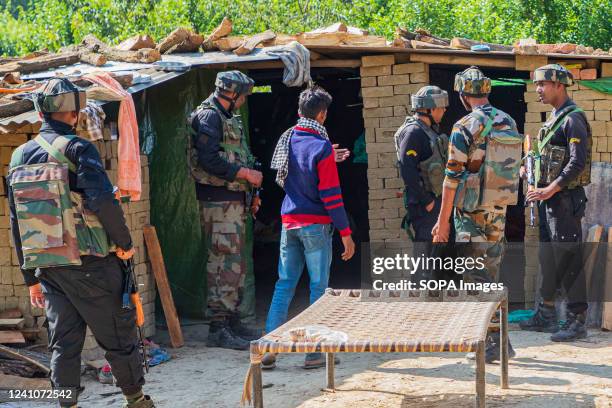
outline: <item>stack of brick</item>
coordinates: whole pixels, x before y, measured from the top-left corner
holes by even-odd
[[[5,188],[5,181],[12,152],[19,145],[35,137],[40,127],[40,123],[22,127],[13,133],[0,135],[0,162],[3,177],[0,191],[0,310],[18,307],[26,319],[26,327],[41,327],[44,320],[44,313],[42,309],[34,308],[30,305],[28,289],[24,284],[10,237],[8,205]],[[123,208],[136,250],[134,263],[145,314],[145,336],[152,336],[155,330],[154,320],[155,284],[143,237],[143,226],[150,222],[149,176],[147,156],[141,156],[142,176],[142,195],[140,201],[121,204]],[[93,142],[99,152],[112,183],[116,185],[118,162],[118,140],[112,137],[110,126],[104,128],[104,139]],[[84,358],[102,355],[89,332],[85,344]],[[79,132],[79,136],[89,139],[87,134]],[[41,337],[45,337],[45,331],[41,329]]]
[[[599,92],[582,85],[579,82],[568,88],[568,94],[585,113],[591,127],[593,139],[592,144],[592,162],[612,162],[612,95]],[[527,228],[525,237],[526,247],[526,265],[525,284],[526,302],[534,302],[538,271],[539,267],[537,253],[539,238],[538,229]],[[535,137],[543,124],[550,115],[552,107],[539,102],[534,84],[528,84],[524,99],[527,104],[527,110],[525,118],[525,134]],[[525,213],[527,226],[529,221],[529,209],[527,208]]]
[[[395,63],[394,55],[362,56],[361,77],[361,84],[364,110],[363,111],[368,159],[370,241],[390,241],[407,238],[401,227],[401,222],[404,215],[402,198],[397,198],[396,193],[403,188],[403,182],[399,176],[396,164],[397,160],[393,136],[397,129],[401,126],[409,112],[410,95],[415,93],[429,82],[427,65],[422,63]]]

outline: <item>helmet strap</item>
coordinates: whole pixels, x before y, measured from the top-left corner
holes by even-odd
[[[231,98],[221,92],[220,93],[218,89],[216,90],[215,91],[215,96],[218,98],[223,99],[228,102],[230,103],[230,105],[228,111],[231,112],[234,110],[236,103],[241,94],[237,94],[236,98]]]

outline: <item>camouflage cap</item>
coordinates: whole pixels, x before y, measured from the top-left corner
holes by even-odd
[[[245,94],[247,95],[251,93],[255,81],[243,73],[236,70],[231,71],[219,72],[216,77],[215,85],[217,88],[236,93],[240,95]]]
[[[543,81],[547,81],[558,82],[565,85],[569,86],[573,85],[573,76],[569,70],[562,66],[558,64],[549,64],[538,68],[534,71],[533,82]]]
[[[447,92],[436,86],[430,86],[423,86],[417,93],[411,96],[411,106],[413,110],[420,109],[431,109],[441,107],[446,107],[449,105]]]
[[[488,95],[491,91],[491,80],[482,73],[479,68],[475,66],[471,66],[465,70],[455,75],[454,90],[462,94],[475,97],[482,97]]]
[[[36,110],[42,113],[65,112],[79,111],[86,107],[86,93],[78,88],[66,78],[53,78],[46,83],[34,96],[33,101]]]

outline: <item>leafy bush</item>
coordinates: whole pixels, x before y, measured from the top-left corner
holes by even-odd
[[[309,30],[339,21],[362,28],[391,39],[397,25],[412,29],[420,27],[428,29],[435,35],[447,37],[460,36],[486,41],[510,44],[519,38],[534,37],[541,43],[573,42],[608,50],[612,45],[612,3],[607,0],[355,0],[10,0],[0,3],[0,54],[17,55],[44,48],[55,50],[64,45],[79,42],[86,34],[93,34],[110,43],[117,43],[135,34],[148,33],[158,40],[179,26],[190,27],[202,33],[211,32],[226,15],[233,20],[235,34],[252,34],[269,29],[285,33],[295,33]]]

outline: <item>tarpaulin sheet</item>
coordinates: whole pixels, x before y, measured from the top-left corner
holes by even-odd
[[[204,69],[194,69],[182,76],[155,87],[147,89],[144,98],[144,116],[141,127],[142,137],[141,143],[143,151],[148,155],[149,161],[151,204],[151,222],[156,227],[175,304],[180,316],[203,319],[206,305],[206,256],[204,242],[201,231],[194,183],[188,172],[187,161],[187,148],[188,136],[186,128],[186,119],[193,109],[213,91],[216,71]],[[247,283],[241,309],[244,315],[254,316],[254,281],[252,269],[252,256],[246,256],[247,272]],[[252,247],[252,233],[249,225],[246,248]],[[161,317],[161,308],[158,301],[156,309]],[[248,112],[246,104],[240,112],[244,114]],[[244,117],[245,125],[248,125],[248,118]]]

